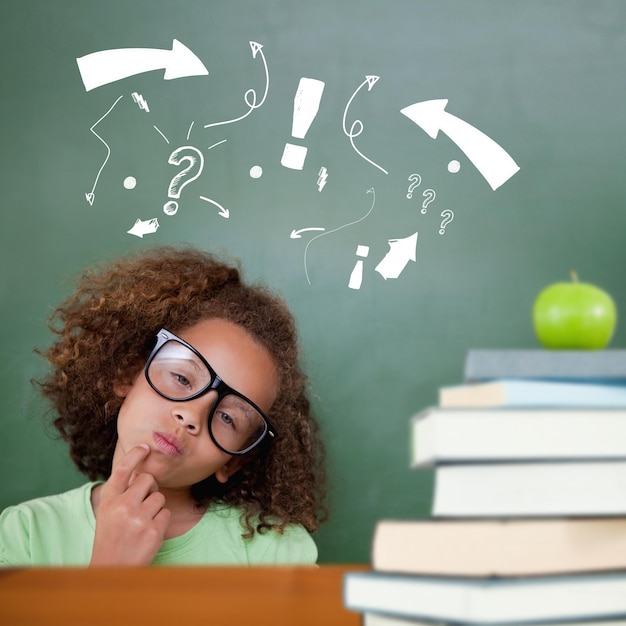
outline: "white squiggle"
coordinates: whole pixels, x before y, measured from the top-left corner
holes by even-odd
[[[107,163],[111,153],[111,150],[109,146],[103,138],[95,132],[95,128],[101,121],[107,117],[123,96],[122,94],[115,101],[105,114],[90,127],[90,131],[106,146],[107,154],[97,174],[91,191],[85,194],[85,197],[92,207],[95,199],[95,190],[102,172]]]
[[[336,232],[342,229],[356,224],[362,221],[368,217],[374,209],[376,199],[375,190],[373,187],[367,190],[367,193],[372,193],[373,197],[371,206],[368,212],[363,216],[357,220],[321,234],[314,237],[307,243],[304,253],[304,266],[306,278],[309,285],[311,285],[308,273],[307,264],[307,257],[308,249],[312,242],[319,238]]]
[[[361,89],[366,85],[368,86],[368,91],[370,91],[379,79],[381,77],[375,76],[366,76],[366,80],[355,90],[348,102],[344,110],[343,117],[343,131],[349,138],[353,149],[365,160],[386,174],[388,174],[387,170],[386,170],[359,151],[354,143],[353,139],[361,134],[364,128],[363,123],[359,120],[355,120],[352,124],[349,131],[346,126],[346,119],[348,110],[353,100]],[[357,132],[354,128],[358,128]]]
[[[170,142],[168,139],[160,129],[155,125],[153,125],[154,129],[158,132],[167,143],[170,144]]]
[[[209,150],[210,150],[215,147],[221,144],[226,142],[227,140],[228,139],[223,139],[225,140],[222,140],[213,144],[206,149]]]
[[[192,121],[187,133],[186,139],[188,142],[190,137],[191,131],[195,123],[195,121]]]
[[[257,97],[256,91],[252,89],[247,90],[244,95],[244,101],[250,109],[244,114],[237,118],[215,123],[204,125],[204,128],[208,128],[237,122],[242,120],[252,113],[253,110],[261,107],[264,103],[268,94],[270,78],[269,77],[269,72],[266,60],[262,50],[263,46],[257,42],[249,41],[253,57],[256,58],[257,54],[260,54],[265,70],[265,77],[266,81],[264,94],[258,105],[256,101]]]

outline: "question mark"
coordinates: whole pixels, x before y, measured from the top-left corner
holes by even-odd
[[[184,162],[188,162],[187,166],[172,178],[168,188],[168,198],[179,199],[183,188],[200,176],[203,170],[204,164],[204,158],[200,150],[192,146],[181,146],[173,151],[168,159],[168,163],[174,165],[179,166]],[[174,199],[165,203],[162,210],[168,215],[174,215],[178,209],[178,204]],[[197,171],[189,176],[187,175],[197,167]]]
[[[454,212],[448,209],[446,209],[441,212],[441,217],[445,218],[441,222],[439,233],[441,235],[445,234],[445,229],[448,224],[454,219]]]
[[[433,189],[426,189],[422,195],[426,198],[422,204],[421,214],[425,214],[427,212],[427,208],[430,203],[435,200],[436,194]]]
[[[421,176],[415,173],[408,176],[408,180],[413,182],[409,185],[407,194],[406,195],[407,199],[411,199],[413,194],[414,189],[421,184]]]

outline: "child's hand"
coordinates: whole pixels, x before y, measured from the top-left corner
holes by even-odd
[[[170,517],[170,511],[164,508],[165,498],[158,490],[158,484],[152,475],[147,473],[136,474],[135,469],[150,453],[150,447],[141,445],[132,448],[113,469],[110,477],[102,487],[100,499],[96,514],[96,526],[94,543],[90,566],[112,565],[133,565],[138,566],[149,565],[162,545]]]

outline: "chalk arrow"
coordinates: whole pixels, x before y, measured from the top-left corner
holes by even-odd
[[[145,235],[154,233],[159,228],[159,224],[157,218],[151,218],[153,219],[142,221],[141,219],[137,219],[135,223],[131,229],[126,233],[134,235],[141,238]]]
[[[390,249],[386,255],[374,270],[382,275],[385,280],[389,278],[397,278],[405,268],[409,261],[416,262],[416,249],[418,234],[417,232],[410,236],[402,239],[396,239],[388,240]]]
[[[168,80],[185,77],[201,75],[208,75],[208,70],[196,55],[178,40],[174,39],[171,50],[140,48],[127,48],[98,51],[76,59],[78,66],[86,91],[135,75],[160,69],[165,69],[164,79]]]
[[[309,231],[325,231],[325,228],[317,227],[308,227],[310,228],[305,228],[297,230],[293,229],[290,235],[290,238],[294,239],[301,238],[301,233]]]
[[[209,198],[203,196],[199,196],[200,199],[207,202],[212,204],[219,209],[218,215],[225,218],[225,219],[229,219],[230,214],[229,209],[225,208],[221,205],[215,201]]]
[[[487,181],[494,191],[512,177],[520,168],[506,151],[488,136],[468,123],[444,110],[449,100],[443,99],[420,102],[401,109],[401,113],[405,115],[419,126],[432,138],[436,139],[439,131],[444,132],[465,154]]]

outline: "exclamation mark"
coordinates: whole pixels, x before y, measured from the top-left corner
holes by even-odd
[[[323,81],[301,77],[294,99],[294,105],[292,127],[292,136],[300,139],[304,138],[318,112],[325,84]],[[291,169],[302,170],[306,159],[307,147],[286,143],[281,160],[283,166]]]
[[[362,259],[367,257],[369,253],[369,247],[364,245],[357,245],[356,257],[360,257],[357,261],[351,273],[348,288],[357,290],[361,287],[363,276],[363,266],[364,264]]]

